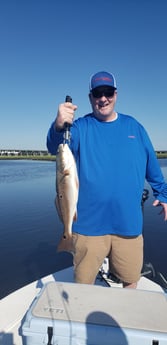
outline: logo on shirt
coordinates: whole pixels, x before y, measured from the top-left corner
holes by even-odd
[[[128,135],[128,138],[135,139],[135,135]]]

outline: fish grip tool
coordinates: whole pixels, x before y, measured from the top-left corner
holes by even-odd
[[[66,122],[64,126],[65,131],[64,132],[63,138],[65,139],[63,141],[64,145],[66,142],[69,146],[70,142],[71,135],[70,130],[70,124]],[[65,102],[68,102],[72,103],[72,99],[71,96],[67,95],[65,99]]]

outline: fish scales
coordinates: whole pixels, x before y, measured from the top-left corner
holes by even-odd
[[[72,252],[73,248],[72,247],[72,224],[77,218],[77,205],[78,197],[79,183],[76,165],[74,157],[67,143],[59,145],[56,157],[56,193],[57,191],[56,200],[56,206],[59,217],[63,223],[64,227],[64,232],[57,249],[59,251],[67,251]]]

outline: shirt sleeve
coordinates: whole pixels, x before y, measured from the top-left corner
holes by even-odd
[[[46,145],[48,150],[52,155],[56,155],[56,154],[59,144],[63,142],[63,135],[64,131],[56,131],[54,124],[54,122],[53,122],[50,127],[47,135]]]
[[[155,151],[147,133],[145,132],[144,138],[147,151],[147,160],[146,175],[146,179],[152,188],[154,197],[160,201],[163,202],[167,203],[167,183],[165,183],[164,177],[161,170]]]
[[[48,150],[52,155],[56,155],[59,144],[63,143],[64,137],[64,130],[60,131],[57,131],[55,128],[55,123],[53,122],[50,127],[48,132],[47,135],[46,145]],[[81,122],[76,120],[70,128],[70,148],[72,151],[75,157],[79,156],[78,155],[79,141],[79,123]]]

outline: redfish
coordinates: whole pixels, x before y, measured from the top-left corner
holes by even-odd
[[[61,240],[57,248],[58,251],[66,251],[71,252],[73,251],[72,240],[72,224],[77,218],[77,203],[78,199],[79,183],[77,171],[76,164],[74,157],[67,143],[59,145],[56,157],[56,191],[57,193],[55,202],[57,210],[59,217],[63,223],[64,227],[64,232]]]

